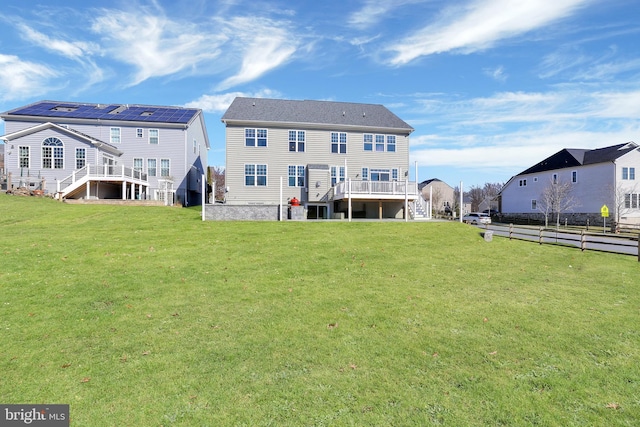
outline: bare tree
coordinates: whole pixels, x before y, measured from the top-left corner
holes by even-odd
[[[569,182],[565,182],[557,178],[551,178],[549,183],[542,191],[540,198],[536,203],[537,209],[545,215],[545,225],[548,226],[548,216],[555,213],[556,219],[556,227],[560,226],[560,215],[578,206],[578,200],[572,195],[573,185]]]
[[[208,174],[207,183],[211,186],[215,188],[215,192],[214,197],[215,201],[224,201],[226,192],[225,179],[225,169],[221,167],[213,167],[211,165],[208,169]]]
[[[489,204],[489,209],[497,208],[497,203],[493,203],[502,188],[504,184],[500,183],[485,183],[483,187],[483,197]]]
[[[636,196],[636,200],[633,201],[634,195],[638,193],[638,184],[634,184],[633,186],[624,185],[620,183],[615,187],[613,192],[614,198],[614,219],[617,224],[619,224],[622,216],[628,213],[633,209],[637,208],[639,203]]]
[[[472,186],[467,193],[470,200],[471,206],[471,211],[477,211],[481,202],[483,201],[484,197],[483,189],[478,186]]]

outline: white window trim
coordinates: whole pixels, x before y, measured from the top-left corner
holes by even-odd
[[[31,153],[30,146],[18,146],[18,168],[25,168],[29,169],[31,165]],[[21,148],[26,148],[27,150],[28,155],[27,156],[27,160],[28,166],[24,167],[20,165],[20,162],[22,158],[21,155]]]
[[[148,176],[154,176],[154,177],[158,176],[158,162],[157,158],[147,158],[146,167],[147,165],[147,172]],[[154,170],[155,168],[155,173],[152,175],[149,174],[149,161],[151,160],[155,161],[155,165]]]
[[[110,129],[109,140],[111,144],[121,144],[122,140],[122,135],[121,128],[119,127],[110,127]],[[118,142],[114,141],[114,136],[113,131],[117,131],[117,136]]]
[[[78,152],[84,152],[84,157],[81,159],[84,160],[84,165],[83,167],[87,165],[87,152],[86,148],[80,147],[76,147],[75,150],[75,156],[74,158],[75,162],[74,166],[76,170],[82,168],[78,168],[78,160],[79,160],[78,156]]]
[[[153,128],[155,129],[148,129],[148,144],[153,145],[159,145],[160,143],[159,129]],[[157,136],[155,137],[157,140],[157,142],[153,143],[151,142],[152,138],[152,131],[155,131]]]

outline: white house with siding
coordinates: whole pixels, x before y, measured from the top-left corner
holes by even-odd
[[[0,114],[5,123],[5,135],[0,137],[5,143],[5,169],[11,175],[12,187],[25,186],[33,189],[42,187],[45,192],[67,199],[88,199],[161,200],[168,204],[196,205],[202,203],[202,177],[207,166],[207,152],[210,147],[202,110],[190,108],[120,104],[93,104],[69,102],[41,101]]]
[[[409,136],[414,129],[382,105],[325,101],[249,98],[237,97],[220,120],[226,125],[226,204],[231,205],[282,205],[295,198],[304,206],[308,218],[333,218],[337,215],[366,218],[404,218],[413,217],[418,194],[415,182],[408,182],[409,164]]]
[[[574,207],[567,212],[562,212],[581,220],[586,218],[597,219],[601,218],[601,209],[605,204],[609,210],[611,219],[621,223],[636,224],[640,223],[640,161],[640,149],[634,141],[597,149],[563,149],[511,178],[501,191],[501,213],[507,215],[540,215],[540,201],[543,190],[548,186],[558,182],[571,183],[571,195],[575,200]]]

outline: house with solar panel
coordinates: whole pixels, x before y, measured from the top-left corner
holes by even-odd
[[[120,104],[94,104],[67,102],[41,101],[0,114],[5,123],[5,135],[0,137],[5,143],[5,166],[13,187],[37,188],[58,198],[94,200],[109,199],[132,200],[154,200],[164,204],[197,205],[203,203],[202,177],[207,167],[207,152],[210,147],[202,111],[198,109],[174,107]]]
[[[270,99],[237,97],[231,104],[221,119],[226,127],[226,203],[235,218],[258,219],[279,219],[290,204],[294,211],[302,210],[302,219],[353,218],[384,218],[407,219],[417,217],[416,201],[420,199],[415,182],[409,182],[409,136],[414,129],[382,105],[325,101]]]
[[[561,222],[566,218],[568,223],[584,225],[588,219],[591,224],[603,224],[602,207],[606,205],[610,215],[606,223],[615,221],[624,224],[640,224],[640,175],[635,174],[640,171],[640,148],[634,141],[596,149],[563,149],[530,167],[510,179],[502,189],[499,196],[501,214],[507,219],[534,219],[540,221],[544,221],[544,211],[554,214],[557,210],[544,194],[553,194],[552,187],[564,184],[570,188],[569,195],[574,201],[568,210],[561,212]]]

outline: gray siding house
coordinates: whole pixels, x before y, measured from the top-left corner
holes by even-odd
[[[597,149],[563,149],[511,178],[500,191],[501,213],[506,216],[516,216],[542,219],[541,198],[544,188],[559,183],[570,183],[571,187],[570,195],[575,201],[567,212],[562,212],[562,217],[571,222],[583,224],[588,218],[593,225],[601,222],[601,207],[606,205],[610,213],[610,219],[624,224],[640,224],[640,175],[635,174],[640,171],[640,148],[634,142],[630,142]]]
[[[64,199],[89,199],[158,200],[168,204],[197,205],[202,203],[202,177],[207,166],[207,152],[210,147],[202,112],[198,109],[140,105],[74,103],[70,102],[41,101],[0,114],[5,123],[6,134],[0,137],[5,143],[5,169],[11,176],[12,187],[24,186],[40,189]]]
[[[409,135],[414,129],[382,105],[324,101],[247,98],[237,97],[220,120],[226,125],[226,205],[255,206],[259,205],[286,206],[289,201],[297,199],[304,208],[306,217],[312,219],[344,217],[377,218],[405,218],[413,213],[418,195],[415,183],[408,182],[409,160]]]

